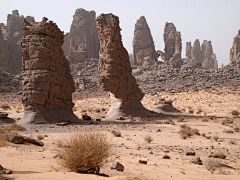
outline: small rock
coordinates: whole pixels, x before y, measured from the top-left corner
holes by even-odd
[[[221,153],[222,154],[210,154],[209,157],[217,158],[221,159],[225,159],[226,157],[226,155]]]
[[[115,162],[112,163],[111,169],[115,169],[119,171],[122,171],[123,173],[124,167],[121,163],[115,161]]]
[[[139,160],[139,163],[142,164],[147,164],[147,161],[145,160]]]
[[[170,156],[169,155],[165,155],[161,158],[166,159],[170,159]]]
[[[62,157],[60,155],[56,155],[51,158],[53,159],[60,159]]]
[[[196,157],[194,158],[189,162],[192,163],[200,165],[204,165],[203,164],[201,160],[200,157]]]
[[[91,117],[87,115],[82,115],[82,119],[87,120],[91,120]]]
[[[195,152],[186,152],[186,156],[195,156]]]
[[[96,119],[96,121],[101,121],[101,119]]]
[[[56,125],[61,126],[65,126],[69,124],[68,122],[59,122],[61,123],[56,123]]]
[[[119,117],[119,120],[125,120],[125,118],[123,117]]]
[[[3,168],[3,170],[2,171],[6,174],[12,174],[12,171],[9,169]]]
[[[159,130],[156,130],[156,132],[161,132],[161,129],[157,129]]]

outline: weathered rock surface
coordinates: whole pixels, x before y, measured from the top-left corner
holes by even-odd
[[[157,59],[157,54],[156,54],[154,42],[149,28],[145,18],[144,16],[141,16],[137,21],[135,25],[134,35],[133,42],[133,50],[135,63],[133,64],[139,65],[148,64],[152,64],[156,63]]]
[[[216,69],[218,68],[217,59],[216,61],[216,56],[213,52],[211,41],[204,40],[200,48],[200,43],[198,39],[197,38],[194,42],[193,47],[191,47],[191,42],[187,42],[186,45],[186,57],[183,63],[191,66],[195,68],[201,68]]]
[[[21,38],[23,33],[22,29],[23,23],[22,25],[22,20],[24,17],[19,15],[18,10],[14,10],[13,9],[12,14],[8,14],[6,27],[4,24],[1,24],[0,41],[0,70],[6,71],[15,74],[20,72],[21,70],[22,65],[21,46]],[[34,18],[30,16],[26,16],[28,22],[34,21]]]
[[[137,84],[136,80],[132,74],[132,71],[127,51],[123,46],[120,32],[121,30],[119,26],[119,18],[112,14],[101,14],[97,19],[97,25],[100,44],[99,59],[98,71],[99,73],[99,81],[103,90],[109,92],[111,100],[111,106],[107,114],[107,115],[111,117],[130,116],[140,116],[145,114],[149,112],[143,107],[140,101],[143,98],[144,94],[140,89]]]
[[[173,23],[170,23],[166,22],[164,30],[164,40],[165,46],[164,51],[166,52],[158,51],[157,52],[160,57],[161,55],[162,60],[168,64],[172,64],[175,67],[181,67],[183,63],[181,57],[182,44],[181,41],[181,35],[179,31],[176,31],[176,28]]]
[[[159,113],[164,112],[173,112],[177,113],[175,112],[180,112],[180,111],[173,107],[171,99],[170,101],[165,101],[165,99],[161,99],[155,104],[156,106],[156,107],[155,111],[157,112],[161,112]]]
[[[6,118],[8,115],[8,113],[4,112],[0,112],[0,120],[2,118]]]
[[[239,30],[237,35],[235,36],[237,37],[234,37],[232,48],[230,50],[230,62],[234,64],[240,64],[240,30]]]
[[[22,69],[23,87],[23,96],[22,101],[24,105],[24,111],[25,109],[24,117],[20,120],[19,124],[23,125],[36,123],[60,122],[69,120],[73,122],[78,121],[77,117],[73,114],[72,109],[73,105],[72,100],[72,94],[75,89],[73,80],[70,71],[69,64],[63,53],[61,46],[62,46],[64,36],[62,31],[58,28],[56,24],[51,21],[47,22],[48,18],[43,18],[42,22],[34,23],[36,22],[28,23],[24,18],[23,23],[22,53],[22,61],[23,65]]]
[[[73,23],[72,21],[70,32],[65,35],[63,47],[64,53],[71,64],[83,61],[88,58],[98,58],[99,56],[99,43],[97,31],[95,17],[96,19],[96,13],[93,11],[87,11],[81,8],[76,10],[74,15],[73,18]]]

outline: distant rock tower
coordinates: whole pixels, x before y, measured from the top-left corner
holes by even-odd
[[[232,47],[230,50],[230,62],[234,64],[240,64],[240,31],[239,29],[238,33],[234,39]]]
[[[154,42],[149,28],[145,18],[144,16],[141,16],[137,21],[135,25],[134,35],[133,42],[133,49],[135,64],[141,65],[146,64],[152,64],[156,63],[157,59],[157,54],[156,54]]]
[[[62,31],[58,28],[56,24],[51,21],[47,22],[48,18],[43,18],[42,22],[34,23],[36,22],[28,23],[26,19],[23,20],[22,54],[22,61],[23,65],[22,69],[23,85],[23,96],[22,103],[23,101],[25,111],[24,116],[19,123],[23,125],[30,124],[47,123],[63,121],[78,121],[77,117],[73,113],[72,108],[74,104],[72,102],[72,94],[75,89],[73,80],[70,71],[69,64],[63,53],[61,46],[62,46],[64,36]]]

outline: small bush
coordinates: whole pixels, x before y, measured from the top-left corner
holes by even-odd
[[[172,125],[176,125],[175,121],[172,121],[171,123]]]
[[[213,136],[213,140],[218,141],[219,137],[217,136]]]
[[[78,131],[71,133],[70,137],[61,139],[60,141],[62,146],[57,148],[58,155],[61,157],[58,162],[62,166],[72,171],[80,173],[94,173],[99,174],[100,169],[104,164],[108,162],[107,160],[111,157],[112,153],[112,146],[109,139],[107,138],[106,133],[100,131],[92,130],[87,130],[83,131]]]
[[[208,122],[210,120],[206,117],[201,121],[204,122]]]
[[[235,140],[232,139],[228,141],[228,144],[233,145],[237,145],[239,143]]]
[[[182,139],[187,139],[184,137],[188,136],[186,137],[190,137],[195,134],[198,135],[200,134],[198,129],[192,129],[185,124],[184,124],[179,127],[183,128],[179,131],[178,132],[180,135]]]
[[[225,133],[233,133],[233,131],[234,130],[231,129],[223,131]]]
[[[207,135],[204,133],[200,134],[204,137]]]
[[[181,116],[180,119],[177,120],[177,122],[183,122],[185,118],[183,117],[185,116]]]
[[[184,128],[188,126],[185,124],[180,125],[181,128]]]
[[[144,137],[145,142],[149,143],[153,141],[153,140],[152,136],[148,135]]]
[[[234,127],[234,131],[237,132],[239,132],[240,130],[240,128],[238,127]]]
[[[200,108],[199,107],[196,113],[199,114],[204,111]]]
[[[224,120],[220,123],[223,125],[227,125],[226,126],[230,124],[233,124],[233,120],[228,118]]]
[[[187,112],[191,113],[194,113],[194,110],[191,109]]]
[[[212,175],[216,169],[217,170],[219,167],[219,162],[217,160],[213,159],[208,159],[210,160],[207,160],[204,164],[207,170],[211,172]]]
[[[116,137],[121,137],[121,132],[119,131],[112,130],[111,133]]]
[[[233,115],[239,115],[239,112],[236,110],[232,110],[231,113]]]
[[[36,135],[37,139],[41,140],[45,138],[44,137],[43,135],[37,135],[37,137]]]
[[[3,147],[7,145],[7,143],[6,139],[1,136],[0,137],[0,147]]]
[[[17,124],[11,124],[9,125],[0,127],[0,135],[1,133],[4,134],[19,134],[21,132],[26,130],[25,128]]]

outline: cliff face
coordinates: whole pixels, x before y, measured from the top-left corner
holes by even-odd
[[[95,17],[96,19],[96,13],[93,11],[87,11],[83,9],[77,9],[75,12],[71,26],[70,32],[65,35],[63,47],[64,53],[71,64],[74,63],[83,61],[88,58],[99,58],[99,43],[97,31]]]
[[[69,120],[76,121],[77,119],[72,110],[73,105],[72,100],[72,94],[75,90],[73,80],[70,71],[69,64],[63,53],[61,46],[62,46],[64,36],[62,31],[58,28],[56,24],[51,21],[47,22],[48,18],[43,18],[42,22],[34,23],[36,22],[28,23],[26,19],[23,20],[22,55],[22,60],[23,66],[22,70],[23,86],[23,97],[22,101],[24,105],[25,111],[24,117],[20,120],[20,124],[43,123],[58,121]]]
[[[133,49],[135,64],[141,65],[146,64],[154,64],[157,60],[157,55],[155,49],[154,41],[153,41],[151,33],[145,18],[144,16],[141,16],[137,21],[135,25],[134,35],[133,42]]]
[[[24,17],[19,15],[18,10],[14,10],[13,9],[12,14],[8,14],[6,27],[4,24],[1,24],[1,33],[4,40],[4,41],[0,38],[1,44],[4,44],[2,50],[0,50],[0,58],[1,56],[0,63],[0,69],[14,74],[20,72],[22,67],[21,45],[21,38],[23,34],[23,30],[22,29],[23,25],[22,21]],[[34,18],[30,16],[27,16],[27,21],[29,22],[34,21]]]

